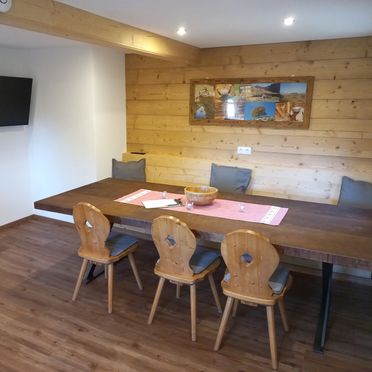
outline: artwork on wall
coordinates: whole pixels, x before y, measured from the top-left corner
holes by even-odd
[[[191,80],[190,105],[190,125],[237,125],[245,127],[299,128],[309,128],[312,94],[314,77],[284,77],[282,78],[228,79],[215,79]]]

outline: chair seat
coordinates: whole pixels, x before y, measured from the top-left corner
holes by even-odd
[[[217,250],[208,249],[201,246],[198,246],[190,260],[190,266],[194,273],[194,274],[198,274],[205,270],[206,269],[211,265],[218,259],[220,258],[220,252]]]
[[[271,288],[273,293],[276,294],[280,294],[283,290],[287,283],[289,275],[289,273],[288,269],[283,266],[279,265],[272,275],[271,276],[269,280],[269,285]]]
[[[121,233],[115,231],[111,231],[106,241],[106,245],[110,248],[110,255],[111,257],[115,257],[121,254],[131,248],[137,243],[138,243],[138,240],[132,236],[124,235]]]
[[[283,266],[279,265],[272,275],[271,276],[268,283],[270,287],[272,290],[273,294],[281,294],[286,285],[289,277],[289,273],[288,269]],[[224,277],[224,282],[229,282],[231,276],[229,272],[227,272]]]

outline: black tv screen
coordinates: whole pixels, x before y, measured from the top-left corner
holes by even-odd
[[[30,105],[31,98],[32,80],[31,78],[8,77],[0,76],[0,126],[28,125],[29,121]]]

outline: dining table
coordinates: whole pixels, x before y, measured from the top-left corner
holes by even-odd
[[[248,229],[260,233],[269,238],[280,254],[320,262],[322,269],[322,285],[318,320],[314,337],[314,351],[323,352],[326,340],[328,321],[330,315],[333,265],[339,265],[372,270],[372,210],[346,207],[320,203],[244,194],[219,192],[218,199],[228,200],[255,205],[275,206],[288,209],[282,221],[277,225],[226,218],[193,213],[193,211],[180,211],[175,208],[146,208],[141,205],[122,202],[118,200],[139,190],[148,190],[184,195],[184,187],[181,186],[107,178],[34,202],[35,209],[72,215],[73,206],[79,202],[87,202],[99,208],[112,224],[119,224],[127,231],[140,234],[151,239],[151,226],[154,219],[161,215],[173,215],[184,221],[198,238],[207,241],[221,243],[226,234],[237,229]]]

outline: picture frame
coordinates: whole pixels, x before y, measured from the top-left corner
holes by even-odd
[[[202,79],[190,81],[190,125],[230,125],[246,127],[295,128],[305,129],[309,128],[314,78],[310,76],[302,76],[300,77],[276,77],[229,79]]]

